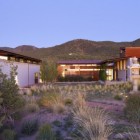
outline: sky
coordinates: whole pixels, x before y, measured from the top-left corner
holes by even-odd
[[[140,38],[140,0],[0,0],[0,47],[16,47],[20,45],[33,45],[37,47],[49,47],[61,44],[68,41],[75,39],[86,39],[96,41],[114,41],[118,42],[125,41],[132,41]]]

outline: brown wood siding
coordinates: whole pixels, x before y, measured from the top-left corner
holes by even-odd
[[[125,57],[135,57],[140,58],[140,47],[127,47],[125,51]]]
[[[93,71],[93,79],[94,81],[98,81],[99,79],[99,71]]]

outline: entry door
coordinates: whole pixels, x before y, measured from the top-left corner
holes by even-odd
[[[37,73],[35,73],[35,84],[38,84],[39,74]]]

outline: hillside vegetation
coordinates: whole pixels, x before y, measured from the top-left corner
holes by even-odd
[[[98,59],[102,60],[107,59],[118,57],[119,57],[119,51],[120,47],[128,47],[133,46],[131,47],[140,46],[140,39],[130,42],[121,42],[103,41],[93,41],[81,39],[76,39],[78,40],[73,40],[57,46],[46,48],[38,48],[34,46],[29,45],[25,45],[19,46],[15,48],[2,47],[0,48],[5,49],[11,51],[12,51],[25,55],[38,58],[41,59],[51,58],[55,58],[59,60],[61,60],[66,59],[64,60],[71,59]]]

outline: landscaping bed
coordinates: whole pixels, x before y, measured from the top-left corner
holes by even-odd
[[[89,84],[63,85],[56,84],[52,85],[46,85],[32,86],[31,88],[18,91],[25,101],[25,103],[23,107],[13,115],[11,120],[7,120],[3,125],[0,131],[0,138],[3,140],[8,140],[5,135],[10,135],[12,139],[11,140],[19,139],[20,140],[44,140],[45,137],[48,140],[81,140],[86,138],[89,140],[94,140],[93,136],[98,140],[104,139],[105,140],[123,140],[129,137],[127,133],[135,134],[139,134],[139,130],[140,125],[129,119],[126,115],[125,109],[126,105],[126,101],[133,86],[129,83],[124,83],[117,85],[103,85],[93,83],[95,84]],[[87,135],[90,131],[94,132],[93,126],[95,126],[98,125],[98,129],[97,129],[100,134],[96,133],[96,134]],[[91,120],[92,126],[90,123]]]

